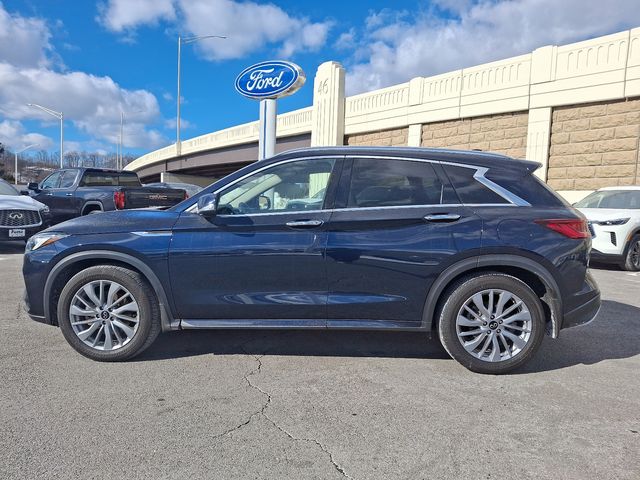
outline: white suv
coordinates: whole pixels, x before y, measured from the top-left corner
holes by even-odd
[[[589,195],[574,205],[587,217],[594,234],[591,256],[592,260],[616,263],[626,270],[635,271],[640,271],[640,186],[631,186],[627,187],[611,187],[603,188]]]

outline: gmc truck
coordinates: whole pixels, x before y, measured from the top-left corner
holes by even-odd
[[[29,183],[27,188],[32,191],[31,196],[36,200],[48,206],[50,223],[55,224],[80,216],[107,211],[140,208],[168,208],[189,197],[184,189],[143,187],[136,173],[93,168],[68,168],[53,172],[40,183]]]

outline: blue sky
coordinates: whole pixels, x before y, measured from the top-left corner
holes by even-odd
[[[172,143],[175,137],[176,35],[224,34],[229,40],[209,40],[183,48],[182,91],[183,139],[257,119],[257,103],[239,96],[232,87],[236,75],[246,66],[266,59],[285,58],[300,64],[307,74],[307,84],[298,93],[279,102],[280,113],[311,105],[314,70],[325,60],[338,60],[347,67],[347,92],[354,93],[406,81],[414,76],[432,74],[523,53],[545,44],[560,44],[640,26],[640,10],[634,0],[610,0],[605,5],[598,0],[502,0],[346,1],[326,0],[322,2],[282,0],[259,2],[224,0],[39,0],[0,0],[0,141],[16,148],[35,142],[51,151],[57,151],[58,129],[56,121],[25,105],[28,101],[66,112],[65,134],[66,150],[113,151],[118,134],[120,109],[126,111],[125,151],[136,155]]]

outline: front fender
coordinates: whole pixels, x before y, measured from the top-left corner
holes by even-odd
[[[44,314],[47,319],[51,318],[50,306],[52,290],[57,278],[66,268],[71,266],[76,263],[89,260],[95,264],[100,264],[101,260],[108,262],[115,262],[128,265],[139,271],[150,283],[156,294],[159,303],[161,314],[162,331],[175,330],[179,328],[179,320],[173,316],[169,297],[162,283],[152,269],[140,259],[134,256],[119,251],[101,250],[85,250],[68,255],[59,261],[50,271],[45,283],[44,292]]]

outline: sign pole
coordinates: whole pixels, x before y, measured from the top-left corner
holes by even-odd
[[[277,103],[275,99],[264,99],[260,101],[259,126],[259,152],[258,159],[263,160],[271,157],[275,155],[277,116]]]

